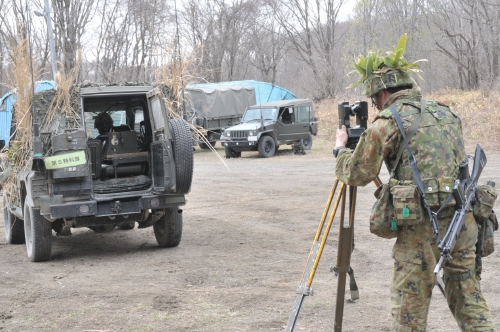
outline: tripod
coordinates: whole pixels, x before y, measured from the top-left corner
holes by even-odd
[[[351,300],[359,299],[359,293],[355,284],[353,271],[350,266],[350,261],[351,253],[354,247],[354,223],[357,188],[356,186],[349,186],[349,215],[347,224],[344,224],[346,203],[346,184],[342,182],[331,214],[325,229],[325,221],[331,206],[332,201],[339,182],[338,178],[336,178],[330,194],[318,228],[315,236],[301,280],[300,284],[296,292],[297,296],[289,318],[285,332],[293,332],[305,297],[314,294],[313,290],[311,286],[319,262],[339,205],[341,205],[341,211],[339,227],[339,233],[337,261],[336,266],[332,268],[338,278],[337,294],[334,331],[341,331],[344,305],[346,280],[346,274],[350,274]],[[378,177],[374,181],[378,188],[382,183]],[[321,233],[323,235],[320,242]]]

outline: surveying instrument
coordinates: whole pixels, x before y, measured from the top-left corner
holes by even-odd
[[[314,292],[311,286],[333,222],[337,211],[340,205],[340,218],[338,238],[338,252],[336,265],[330,269],[338,278],[334,332],[342,331],[342,322],[344,306],[346,281],[346,274],[350,276],[351,301],[359,299],[359,292],[354,279],[354,273],[350,265],[351,254],[354,248],[354,224],[357,190],[357,186],[348,186],[336,178],[331,191],[318,227],[299,286],[296,292],[297,296],[288,321],[285,332],[293,332],[298,319],[299,313],[306,296],[312,296]],[[354,149],[359,141],[361,134],[366,130],[368,117],[368,107],[367,102],[359,101],[350,106],[347,102],[339,102],[339,128],[346,126],[348,137],[346,148]],[[333,208],[325,228],[325,222],[340,181],[340,187]],[[356,116],[356,126],[351,129],[350,122],[350,116]],[[349,187],[349,199],[347,215],[347,223],[345,223],[346,215],[347,187]],[[378,188],[382,183],[378,177],[374,181]]]

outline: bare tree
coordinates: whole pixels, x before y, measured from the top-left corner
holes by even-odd
[[[264,81],[274,84],[276,81],[278,73],[278,65],[285,55],[289,47],[287,38],[283,31],[283,27],[277,22],[270,6],[263,5],[256,21],[251,26],[249,32],[249,42],[250,46],[248,58],[252,65],[260,71],[261,76]]]
[[[235,0],[230,3],[223,0],[206,0],[202,1],[188,0],[184,4],[184,12],[182,17],[184,37],[189,41],[191,48],[198,50],[204,69],[208,74],[208,79],[213,82],[219,82],[225,79],[230,80],[241,79],[248,55],[248,31],[255,25],[260,1],[244,0]]]
[[[431,25],[439,31],[439,35],[435,39],[435,44],[439,50],[455,63],[460,81],[460,89],[476,89],[483,83],[490,85],[497,80],[499,73],[499,34],[500,27],[498,19],[500,14],[500,4],[483,0],[452,0],[446,1],[434,0],[428,2],[433,13],[430,17]]]
[[[337,89],[335,70],[337,65],[337,60],[334,50],[342,36],[336,33],[339,11],[347,0],[271,0],[272,5],[277,19],[288,36],[292,47],[301,61],[305,63],[310,69],[319,86],[314,94],[316,98],[323,98],[335,96]]]
[[[77,53],[78,49],[82,48],[81,41],[88,25],[96,11],[97,4],[95,0],[52,0],[52,5],[53,17],[55,24],[55,32],[58,50],[62,56],[63,67],[66,73],[69,73],[71,69],[75,66]]]

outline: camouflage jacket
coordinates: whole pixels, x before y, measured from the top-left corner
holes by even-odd
[[[405,148],[396,168],[396,156],[402,143],[402,136],[388,106],[395,105],[402,119],[406,130],[420,113],[420,106],[421,94],[415,90],[404,90],[391,95],[386,102],[382,111],[378,113],[372,125],[363,133],[355,150],[341,149],[338,154],[336,169],[336,175],[340,181],[352,186],[365,186],[378,176],[382,164],[384,160],[390,173],[395,168],[394,178],[400,181],[413,182],[413,173],[409,165],[407,152]],[[421,122],[409,145],[411,150],[415,157],[425,188],[429,188],[429,192],[440,191],[451,193],[454,179],[458,178],[458,169],[460,164],[466,160],[460,119],[447,106],[428,99]]]

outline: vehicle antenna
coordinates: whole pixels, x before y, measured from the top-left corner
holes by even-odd
[[[31,38],[31,15],[30,2],[27,2],[28,21],[26,27],[27,31],[27,35],[29,50],[29,55],[30,69],[32,89],[32,111],[33,133],[33,155],[32,170],[39,171],[44,170],[43,158],[42,149],[42,143],[40,138],[39,125],[39,121],[36,107],[35,96],[35,83],[33,65],[33,56]]]
[[[178,13],[176,4],[176,0],[174,0],[175,15],[176,25],[176,31],[177,57],[181,65],[182,65],[182,61],[180,51],[180,43],[179,30],[178,17]],[[187,115],[185,107],[184,83],[182,69],[181,71],[181,78],[180,76],[181,81],[181,85],[182,101],[181,100],[183,115],[183,119],[187,121]]]

